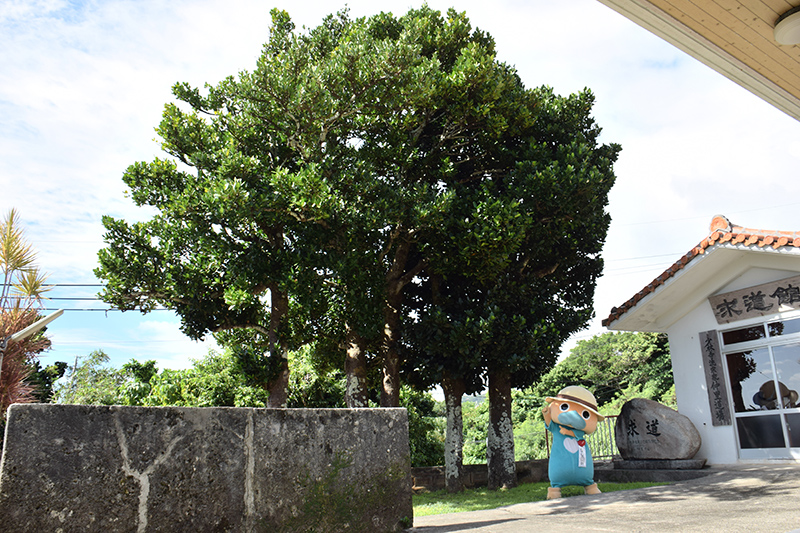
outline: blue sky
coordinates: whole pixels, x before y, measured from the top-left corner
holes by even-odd
[[[162,156],[154,131],[173,84],[179,81],[201,86],[252,68],[268,35],[271,7],[286,9],[299,26],[317,26],[324,16],[344,6],[325,1],[266,2],[259,0],[109,0],[74,2],[51,0],[3,0],[0,11],[0,215],[16,207],[49,281],[62,286],[50,293],[55,298],[85,298],[89,300],[52,300],[47,307],[68,310],[48,328],[54,346],[42,362],[69,361],[102,348],[117,366],[132,358],[157,360],[160,368],[184,368],[207,351],[211,343],[192,342],[179,331],[179,319],[166,310],[147,314],[72,310],[107,307],[92,299],[100,289],[93,274],[98,250],[103,246],[101,217],[106,214],[129,220],[147,219],[153,212],[135,207],[125,196],[121,174],[129,164]],[[594,0],[458,1],[474,24],[496,37],[499,59],[515,66],[527,86],[550,85],[561,95],[591,88],[597,98],[593,114],[603,130],[602,140],[623,145],[608,209],[613,219],[604,251],[606,273],[597,285],[595,321],[568,344],[603,331],[600,321],[707,235],[712,216],[721,212],[739,226],[800,231],[796,174],[800,164],[800,123]],[[421,2],[348,1],[353,16],[389,11],[399,15]],[[429,6],[445,11],[453,2],[429,1]]]

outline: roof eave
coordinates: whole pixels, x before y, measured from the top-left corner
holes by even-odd
[[[614,310],[602,324],[610,330],[654,332],[666,332],[672,325],[705,300],[751,268],[762,268],[793,271],[800,270],[800,249],[794,246],[777,247],[726,243],[711,245],[695,255],[656,287],[648,291],[649,285],[625,304],[632,304],[623,312],[615,315]],[[674,265],[661,276],[670,272]]]
[[[794,118],[800,121],[800,101],[785,89],[781,87],[756,70],[738,59],[700,34],[693,30],[647,0],[599,0],[600,2],[673,45],[771,104]]]

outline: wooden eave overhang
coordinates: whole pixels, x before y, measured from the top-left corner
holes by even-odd
[[[800,120],[800,45],[779,45],[774,38],[774,27],[780,16],[792,8],[800,4],[799,0],[598,0],[606,5],[702,62],[796,119]]]

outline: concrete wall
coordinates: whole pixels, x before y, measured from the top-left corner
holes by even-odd
[[[407,416],[404,409],[282,409],[70,406],[15,404],[9,410],[0,474],[0,522],[4,531],[58,532],[83,531],[300,532],[397,531],[410,524],[412,516]]]

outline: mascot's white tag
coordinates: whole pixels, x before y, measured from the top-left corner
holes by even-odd
[[[578,466],[581,467],[585,467],[587,466],[586,455],[586,447],[584,446],[580,446],[578,450]]]

